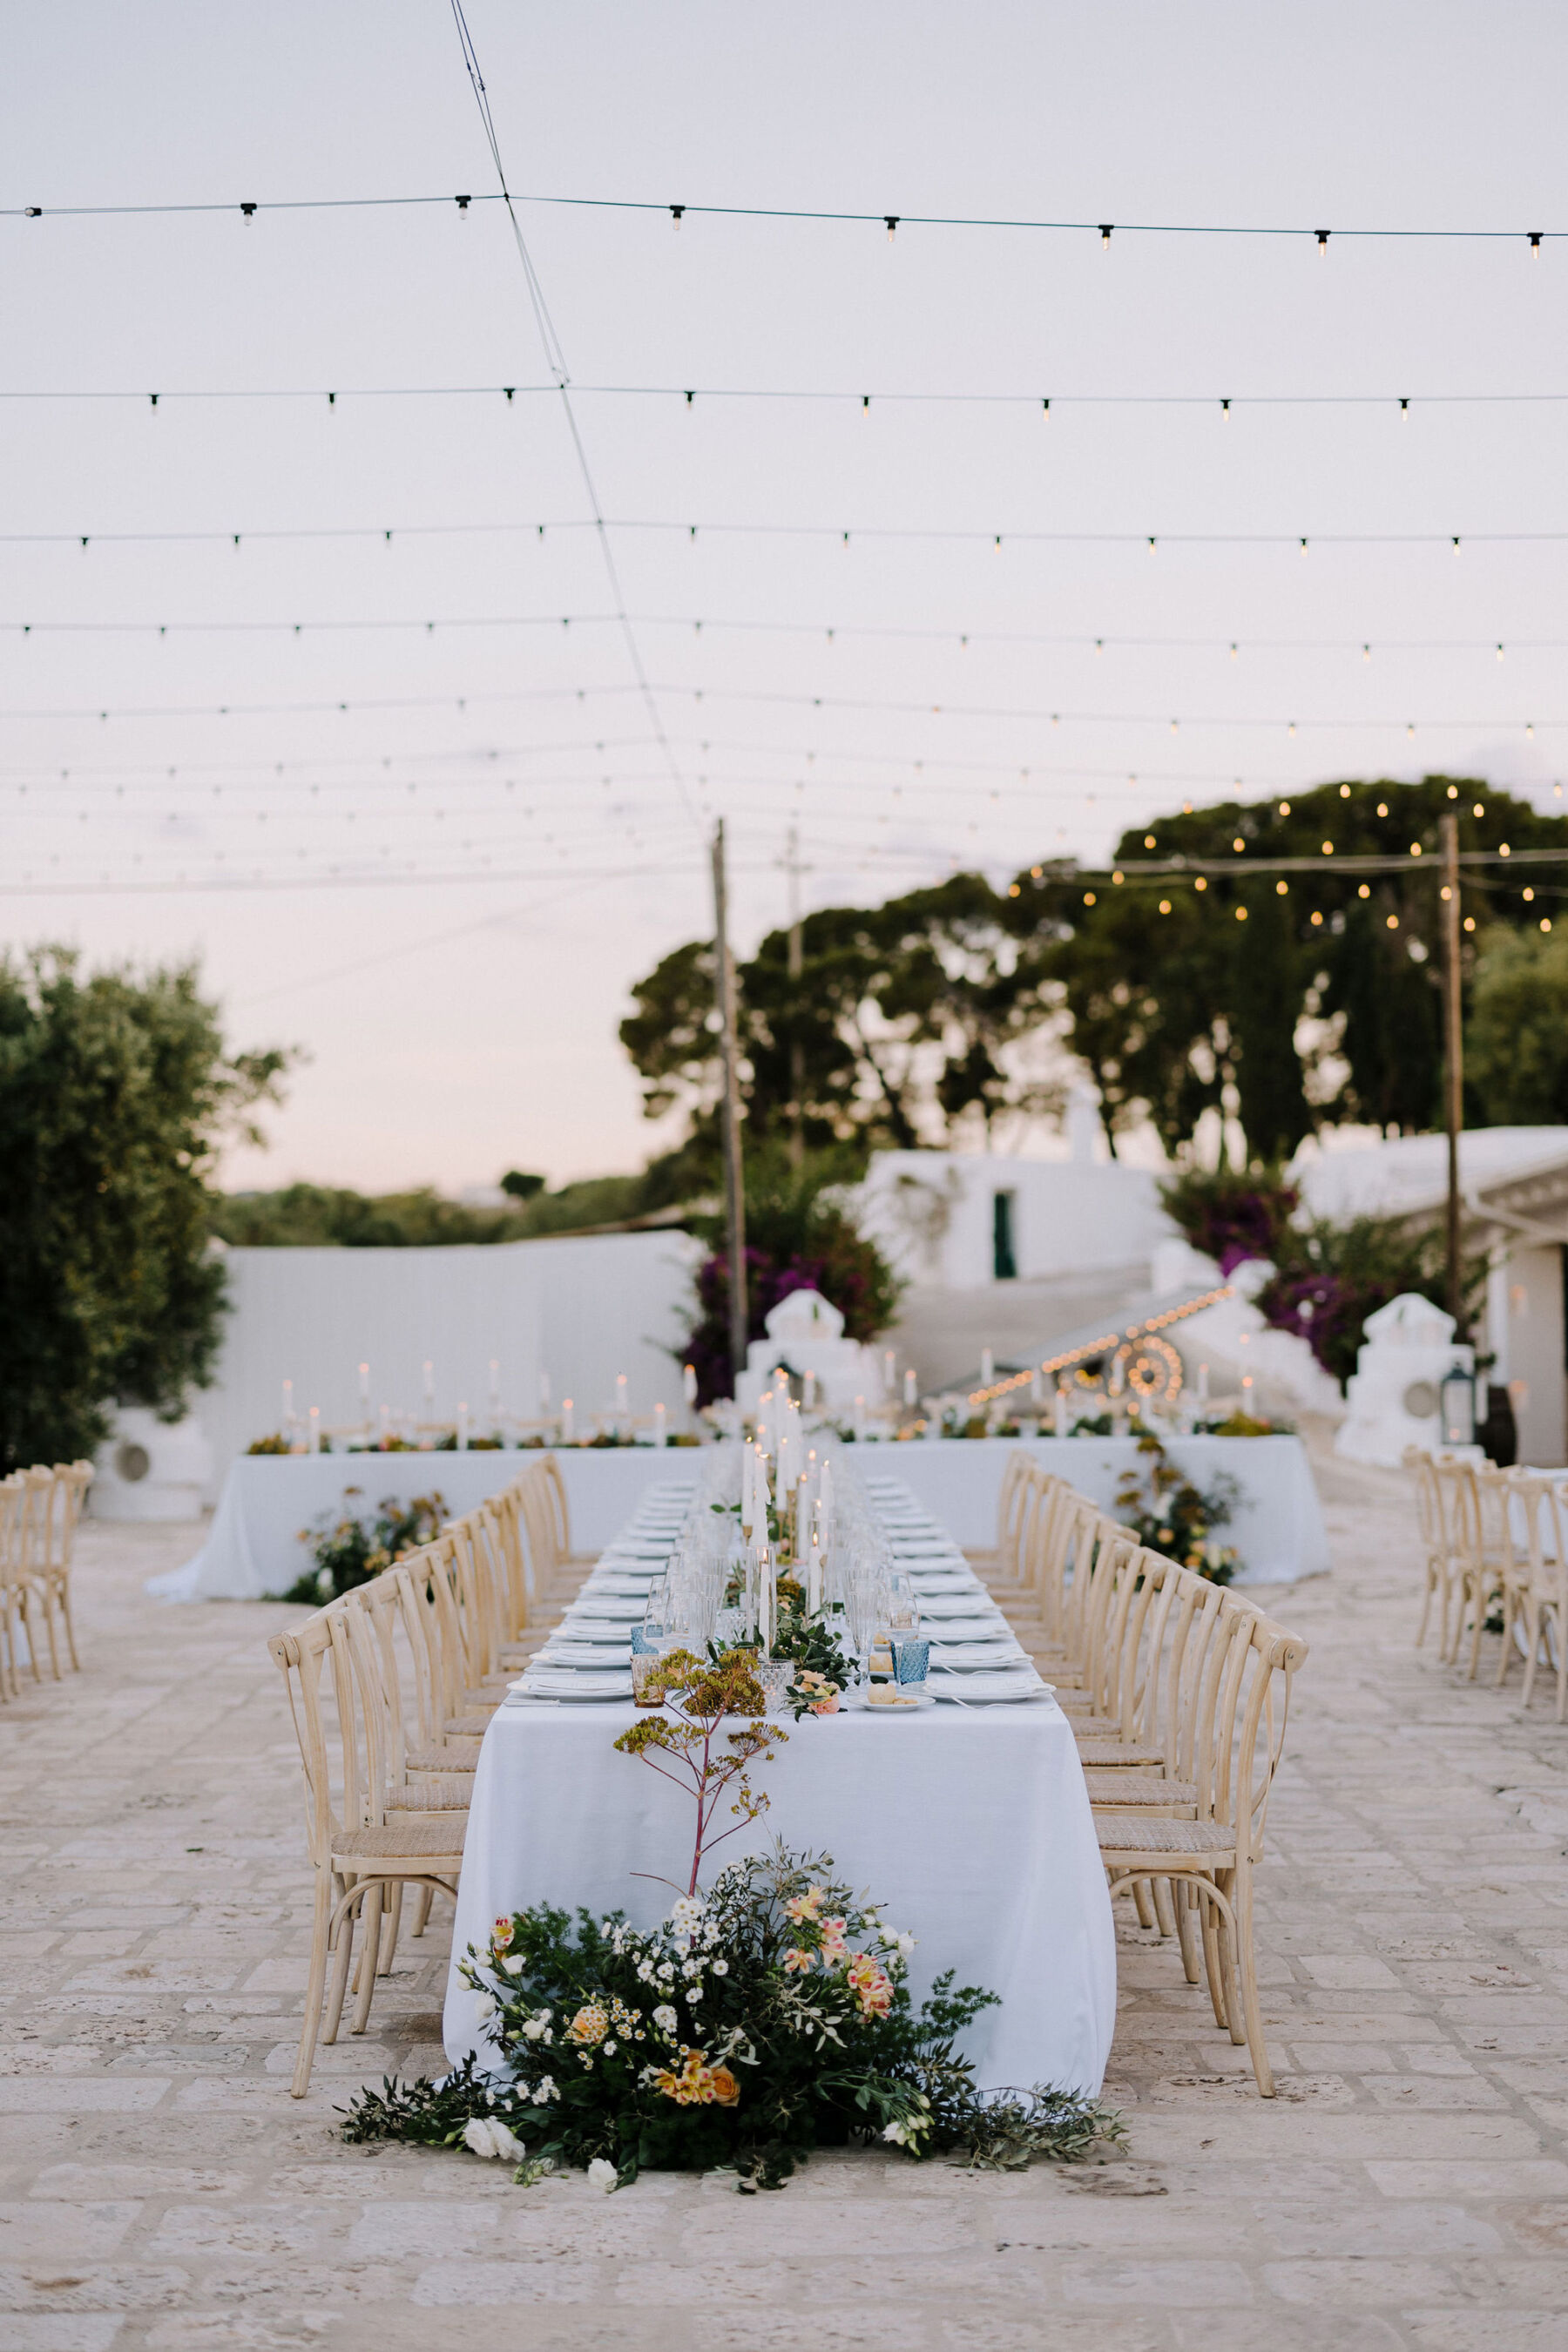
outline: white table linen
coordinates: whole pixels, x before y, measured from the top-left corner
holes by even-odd
[[[911,1715],[877,1715],[857,1706],[834,1717],[782,1722],[788,1737],[757,1774],[772,1802],[769,1813],[713,1851],[702,1873],[709,1883],[728,1858],[784,1844],[832,1854],[837,1874],[874,1896],[918,1940],[910,1979],[918,2001],[943,1969],[1001,1997],[970,2029],[965,2046],[984,2086],[1048,2084],[1095,2094],[1102,2082],[1115,2022],[1115,1948],[1110,1900],[1075,1738],[1054,1699],[1037,1697],[1022,1705],[930,1706]],[[645,1765],[615,1750],[614,1739],[638,1717],[630,1705],[549,1705],[522,1701],[501,1707],[488,1727],[474,1780],[445,2011],[444,2042],[453,2064],[482,2044],[474,1998],[457,1972],[468,1946],[485,1948],[494,1919],[537,1903],[625,1913],[644,1927],[662,1917],[688,1877],[695,1807]],[[967,1675],[949,1687],[974,1689]]]
[[[229,1466],[215,1516],[202,1547],[185,1565],[148,1581],[151,1595],[171,1601],[263,1598],[286,1591],[310,1564],[300,1533],[325,1516],[349,1508],[363,1518],[386,1496],[405,1501],[439,1490],[452,1517],[460,1516],[510,1485],[544,1456],[540,1450],[464,1451],[238,1456]],[[620,1528],[648,1488],[700,1458],[689,1450],[631,1448],[559,1448],[575,1549],[595,1553]],[[344,1493],[351,1486],[361,1492],[345,1507]]]
[[[1170,1460],[1202,1490],[1211,1488],[1221,1471],[1234,1476],[1241,1492],[1229,1524],[1215,1531],[1215,1539],[1236,1549],[1242,1563],[1237,1585],[1284,1582],[1326,1571],[1330,1566],[1327,1534],[1305,1447],[1299,1437],[1226,1438],[1200,1436],[1165,1439]],[[987,1549],[995,1544],[998,1499],[1005,1461],[1019,1441],[984,1438],[868,1447],[857,1463],[864,1475],[895,1475],[967,1549]],[[1146,1493],[1149,1458],[1139,1454],[1135,1438],[1082,1438],[1026,1440],[1031,1456],[1106,1509],[1114,1511],[1117,1487],[1128,1468],[1137,1472]]]

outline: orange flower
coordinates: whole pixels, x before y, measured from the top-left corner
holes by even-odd
[[[805,1972],[812,1969],[814,1957],[810,1951],[793,1947],[784,1953],[784,1965],[786,1973]]]
[[[601,2004],[593,2002],[580,2008],[566,2029],[566,2040],[578,2044],[595,2044],[604,2039],[609,2028],[609,2015]]]
[[[890,1980],[874,1959],[865,1954],[854,1954],[845,1979],[857,1997],[863,2017],[885,2016],[891,2008],[892,1986]]]
[[[702,2051],[688,2051],[679,2070],[661,2070],[655,2077],[655,2087],[679,2105],[708,2104],[735,2105],[739,2097],[739,2085],[726,2067],[709,2068]]]

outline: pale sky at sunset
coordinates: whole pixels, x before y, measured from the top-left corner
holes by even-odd
[[[1124,824],[1237,790],[1258,798],[1340,775],[1479,772],[1549,804],[1568,771],[1566,541],[1482,545],[1483,534],[1568,532],[1567,404],[1433,405],[1444,394],[1568,394],[1568,235],[1531,257],[1525,230],[1568,231],[1568,17],[1543,5],[1042,6],[468,5],[510,180],[519,194],[871,212],[876,226],[519,205],[561,344],[674,776],[634,685],[559,404],[548,393],[355,399],[355,388],[541,385],[544,361],[500,206],[58,218],[53,207],[490,193],[495,179],[446,0],[271,0],[264,9],[58,0],[5,13],[0,204],[45,215],[0,218],[1,392],[141,395],[0,402],[0,939],[74,940],[94,960],[198,956],[237,1041],[307,1047],[267,1154],[236,1154],[226,1181],[463,1185],[521,1163],[562,1178],[636,1165],[654,1143],[615,1034],[633,979],[709,921],[704,826],[722,813],[733,836],[741,945],[784,919],[786,829],[800,824],[808,903],[881,896],[973,863],[999,877],[1044,855],[1102,856]],[[1331,227],[1331,243],[916,226],[914,214]],[[1510,229],[1500,242],[1353,241],[1354,226]],[[1367,406],[1246,406],[1246,395],[1378,394]],[[1462,546],[1311,544],[1377,533],[1459,534]],[[705,397],[715,389],[847,393],[841,404]],[[1182,534],[1277,534],[1276,544],[1145,545]],[[893,401],[920,393],[1026,394],[1017,405]],[[1027,543],[1026,533],[1127,534],[1129,544]],[[282,388],[311,398],[181,400]],[[672,386],[657,400],[585,387]]]

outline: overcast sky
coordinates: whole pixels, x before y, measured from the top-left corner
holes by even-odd
[[[90,959],[198,957],[237,1042],[307,1048],[267,1154],[237,1153],[225,1181],[462,1185],[521,1163],[559,1179],[637,1164],[654,1142],[615,1033],[634,979],[709,921],[704,827],[730,820],[742,945],[784,919],[786,832],[799,824],[808,904],[880,897],[971,863],[1001,876],[1046,855],[1102,856],[1124,824],[1230,791],[1255,798],[1341,776],[1479,772],[1551,804],[1568,766],[1567,544],[1315,545],[1342,534],[1568,532],[1563,405],[1424,405],[1459,393],[1568,394],[1568,237],[1531,257],[1525,230],[1568,230],[1568,14],[1549,5],[468,5],[510,179],[521,195],[891,213],[1331,227],[1326,255],[1310,240],[1112,236],[733,219],[521,203],[521,224],[575,383],[676,388],[667,399],[579,392],[575,408],[668,754],[636,688],[559,402],[548,394],[355,399],[354,388],[537,385],[548,380],[516,253],[499,205],[71,220],[53,206],[489,193],[495,180],[447,0],[270,0],[264,9],[60,0],[5,10],[0,203],[45,214],[0,219],[5,392],[139,396],[5,401],[1,531],[70,541],[0,545],[0,938],[77,940]],[[1510,229],[1506,242],[1352,241],[1354,226]],[[847,394],[843,403],[679,397],[684,387]],[[1370,407],[1245,406],[1247,395],[1379,394]],[[1071,406],[1072,394],[1201,395],[1202,406]],[[1181,533],[1277,534],[1289,545],[1143,545]],[[896,403],[895,393],[1026,394],[1019,405]],[[1128,534],[1133,544],[1026,543],[1028,533]],[[312,398],[182,401],[283,388]]]

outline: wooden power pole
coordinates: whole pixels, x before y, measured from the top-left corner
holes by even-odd
[[[1455,1319],[1455,1337],[1463,1339],[1465,1329],[1461,1259],[1459,1140],[1463,1122],[1462,1092],[1463,1075],[1460,976],[1461,911],[1460,905],[1458,822],[1456,814],[1445,814],[1440,820],[1443,879],[1441,899],[1443,954],[1444,1045],[1447,1181],[1447,1287],[1448,1310]]]
[[[711,849],[715,918],[716,1002],[721,1025],[723,1088],[721,1112],[724,1160],[729,1284],[731,1394],[736,1396],[746,1361],[749,1326],[745,1253],[745,1226],[738,1063],[739,1059],[735,977],[729,948],[724,825],[721,818],[717,824]]]
[[[791,826],[785,864],[789,878],[789,923],[787,972],[792,984],[790,1012],[792,1032],[790,1048],[791,1121],[789,1153],[792,1167],[798,1171],[804,1164],[804,1043],[799,1034],[800,988],[804,966],[800,887],[801,866],[797,827]]]

